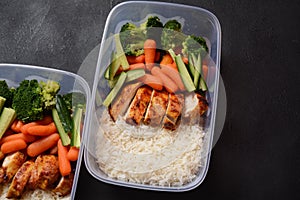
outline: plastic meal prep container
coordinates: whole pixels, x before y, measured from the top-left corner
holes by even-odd
[[[97,179],[106,183],[122,186],[150,190],[177,192],[181,192],[191,190],[199,186],[205,177],[209,166],[210,154],[214,132],[214,127],[218,94],[220,62],[221,40],[221,30],[219,22],[215,15],[208,11],[202,8],[172,3],[154,2],[129,1],[119,4],[112,9],[108,16],[105,27],[102,39],[92,93],[91,114],[91,125],[89,134],[86,137],[86,147],[84,153],[84,160],[87,168],[91,175]],[[96,136],[98,131],[104,129],[104,124],[100,122],[101,114],[98,114],[97,105],[98,100],[96,95],[107,92],[100,89],[103,82],[103,78],[106,68],[111,63],[111,53],[114,48],[111,41],[113,35],[119,33],[121,26],[127,22],[131,22],[136,24],[140,24],[150,16],[158,16],[163,23],[170,19],[175,19],[182,23],[182,33],[189,35],[191,34],[204,37],[208,41],[210,52],[210,64],[214,67],[213,82],[210,87],[209,93],[210,99],[209,109],[210,117],[206,131],[203,140],[203,144],[201,154],[201,166],[194,178],[182,185],[169,185],[149,184],[150,177],[148,181],[142,182],[136,182],[128,181],[126,177],[116,175],[118,179],[108,176],[105,172],[100,169],[98,158],[96,151],[102,148],[109,148],[112,146],[101,146],[104,142],[100,144]],[[116,155],[104,155],[108,160]],[[123,169],[111,169],[112,171]],[[142,166],[135,166],[138,168]],[[134,177],[134,171],[132,176]],[[165,177],[161,177],[163,180]]]
[[[62,94],[75,91],[76,92],[80,92],[85,95],[86,103],[86,113],[89,113],[90,101],[88,101],[91,97],[91,93],[87,82],[83,78],[76,74],[70,72],[49,68],[36,66],[16,64],[0,64],[0,80],[6,80],[7,84],[11,87],[17,87],[21,81],[25,80],[25,79],[29,80],[36,79],[39,81],[53,80],[59,82],[61,87],[59,93]],[[74,179],[70,196],[71,199],[74,199],[79,174],[82,160],[83,152],[83,145],[81,145],[79,156],[76,164],[76,168],[74,176]],[[85,115],[84,119],[84,125],[82,130],[81,137],[84,138],[84,136],[87,132],[88,127],[87,122],[89,122],[89,115]]]

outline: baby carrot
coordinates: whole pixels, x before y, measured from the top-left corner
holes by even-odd
[[[129,65],[129,70],[140,69],[145,69],[145,64],[143,63],[137,63]]]
[[[206,65],[202,65],[202,72],[204,80],[207,81],[208,70],[208,66]]]
[[[58,148],[58,163],[60,172],[62,176],[65,176],[70,174],[71,172],[71,164],[67,157],[68,149],[67,147],[62,145],[61,139],[59,139],[57,144]]]
[[[27,133],[31,135],[44,136],[46,136],[57,132],[57,130],[56,126],[54,122],[49,123],[51,124],[45,125],[40,125],[32,126],[27,129]]]
[[[140,63],[144,63],[145,61],[145,56],[143,53],[142,55],[136,56],[126,56],[127,58],[128,63],[131,64]]]
[[[15,120],[11,126],[11,129],[15,132],[17,133],[20,132],[21,127],[25,124],[20,120]]]
[[[79,152],[79,148],[73,146],[71,147],[70,148],[67,154],[67,156],[68,160],[72,161],[76,161],[78,158]]]
[[[52,147],[56,145],[60,137],[58,133],[55,133],[48,136],[42,138],[34,142],[29,145],[28,145],[27,149],[27,153],[29,156],[34,157],[44,152]]]
[[[140,80],[140,81],[149,86],[153,88],[154,89],[158,90],[162,90],[163,86],[163,84],[161,80],[157,77],[154,76],[150,74],[146,74],[138,80]]]
[[[51,149],[50,147],[49,154],[54,155],[56,155],[58,152],[58,148],[56,144],[55,147],[54,145]]]
[[[51,116],[49,115],[48,117],[48,115],[43,118],[43,119],[32,122],[25,124],[24,125],[23,127],[22,125],[20,132],[25,133],[23,134],[28,134],[27,131],[29,127],[39,125],[47,125],[51,123],[52,121],[53,123],[53,120]]]
[[[31,142],[35,141],[36,139],[36,137],[32,135],[28,135],[21,133],[16,133],[18,134],[14,134],[7,136],[6,136],[2,138],[1,137],[0,144],[0,145],[6,142],[11,141],[18,139],[21,139],[28,143]]]
[[[1,145],[1,149],[2,153],[6,154],[14,152],[20,150],[25,149],[27,146],[26,142],[22,139],[15,139],[17,140],[8,141],[4,143]]]
[[[175,84],[176,83],[180,90],[184,90],[185,88],[184,84],[183,83],[180,75],[178,71],[171,67],[166,65],[161,65],[161,71],[166,75],[172,80],[173,80]]]
[[[153,66],[154,66],[156,54],[156,44],[155,40],[151,39],[147,39],[144,43],[144,47],[145,61],[146,67],[150,72]]]
[[[172,64],[173,62],[173,60],[170,54],[165,54],[162,59],[160,63],[162,65]]]
[[[178,89],[178,86],[167,76],[163,73],[159,67],[153,67],[151,71],[151,75],[152,74],[157,77],[161,79],[162,82],[164,87],[165,87],[167,91],[171,93],[175,93]]]

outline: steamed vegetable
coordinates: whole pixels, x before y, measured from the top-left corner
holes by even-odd
[[[184,35],[182,33],[182,25],[176,20],[170,20],[166,22],[163,28],[161,37],[162,49],[165,50],[173,49],[173,50],[182,48],[182,43],[184,39]]]
[[[140,25],[140,28],[145,31],[144,32],[146,36],[146,39],[152,39],[156,41],[159,47],[160,47],[160,43],[163,25],[163,24],[160,20],[158,16],[149,16],[145,22]]]
[[[120,34],[120,40],[125,54],[127,55],[138,56],[143,54],[144,53],[143,46],[145,38],[145,35],[143,31],[138,27],[132,23],[128,22],[121,27]]]
[[[9,88],[5,80],[0,80],[0,96],[6,99],[4,106],[7,107],[11,107],[12,103],[13,96],[14,92],[14,88]]]
[[[58,82],[51,80],[49,80],[45,82],[43,81],[40,82],[40,86],[42,90],[41,91],[43,105],[44,109],[49,110],[50,110],[55,107],[56,100],[55,98],[57,93],[58,93],[60,89],[60,85]]]

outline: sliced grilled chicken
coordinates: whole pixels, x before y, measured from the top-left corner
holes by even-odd
[[[0,167],[0,183],[1,185],[4,181],[5,182],[6,175],[5,170],[3,167]]]
[[[200,124],[203,118],[202,117],[204,114],[208,109],[208,103],[206,99],[201,95],[197,93],[190,93],[185,96],[185,102],[183,115],[183,119],[185,123],[190,124]]]
[[[45,189],[52,186],[52,184],[56,182],[58,179],[60,175],[58,165],[58,161],[56,156],[54,155],[41,155],[36,158],[34,166],[31,172],[31,174],[30,178],[28,182],[28,187],[31,189],[37,189],[35,188]]]
[[[139,125],[142,120],[143,120],[146,110],[151,99],[152,90],[150,87],[146,86],[141,86],[137,91],[125,115],[125,119],[127,123],[134,125]]]
[[[166,110],[168,102],[168,92],[164,91],[166,90],[161,91],[153,90],[152,93],[150,102],[145,115],[144,123],[148,125],[153,126],[155,127],[160,125],[163,118],[166,112]]]
[[[7,198],[19,198],[22,194],[25,187],[29,179],[31,172],[32,168],[33,170],[34,162],[30,160],[23,163],[23,164],[19,169],[15,175],[10,186],[7,194]]]
[[[109,109],[110,116],[111,116],[114,121],[116,121],[118,117],[124,115],[124,114],[135,94],[137,90],[141,85],[140,81],[136,83],[130,84],[125,86],[117,97],[112,103]]]
[[[27,156],[23,153],[18,151],[16,152],[6,156],[3,161],[2,166],[2,170],[0,170],[0,182],[10,182],[11,180],[22,165],[26,160]],[[2,177],[4,178],[1,178]]]
[[[183,107],[184,103],[184,96],[183,94],[179,94],[169,93],[169,100],[167,106],[166,115],[164,116],[163,123],[163,128],[165,128],[171,130],[175,130],[177,126],[177,122],[179,117],[180,117]]]
[[[70,175],[62,177],[61,178],[58,184],[54,190],[52,191],[55,193],[61,196],[63,196],[68,195],[71,191],[74,178],[74,174],[72,172]]]

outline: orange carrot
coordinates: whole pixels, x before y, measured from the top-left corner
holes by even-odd
[[[76,161],[78,158],[79,152],[79,148],[75,147],[70,147],[70,148],[67,154],[67,157],[69,161]]]
[[[147,39],[144,43],[144,47],[145,61],[146,67],[150,72],[153,66],[154,66],[156,53],[156,44],[155,40],[151,39]]]
[[[162,65],[172,64],[173,62],[173,60],[170,54],[165,54],[162,59],[160,63]]]
[[[14,134],[7,136],[6,136],[2,138],[1,137],[0,144],[0,145],[6,142],[11,141],[18,139],[21,139],[28,143],[32,142],[36,140],[36,137],[32,135],[29,135],[21,133],[16,133],[18,134]]]
[[[208,66],[206,65],[202,65],[202,72],[204,80],[207,81],[208,70]]]
[[[32,126],[27,129],[27,133],[31,135],[42,136],[47,136],[49,135],[57,132],[57,130],[56,126],[54,122],[49,123],[51,124],[45,125],[40,125]]]
[[[185,87],[183,83],[180,75],[178,71],[171,67],[166,65],[161,65],[161,71],[177,84],[177,85],[180,90],[185,90]]]
[[[160,78],[163,83],[163,85],[166,89],[167,91],[171,93],[175,93],[178,89],[178,86],[167,76],[163,73],[159,67],[153,67],[151,71],[151,75],[152,74],[155,76]]]
[[[16,126],[19,120],[17,119],[15,119],[11,125],[10,129],[11,127],[11,131],[12,129],[14,131],[16,128]]]
[[[55,133],[48,136],[44,137],[30,144],[27,148],[27,154],[32,157],[34,157],[44,152],[52,147],[56,145],[60,137],[58,133]]]
[[[51,149],[50,147],[49,154],[54,155],[56,155],[58,152],[58,148],[56,144],[55,147],[54,145]]]
[[[71,164],[67,157],[68,149],[67,147],[62,145],[61,139],[59,139],[57,144],[58,148],[58,163],[60,172],[62,176],[65,176],[70,174],[71,172]]]
[[[153,88],[154,89],[158,90],[162,90],[163,88],[163,84],[161,80],[159,78],[154,76],[150,74],[146,74],[138,80],[140,80],[140,81],[149,86]]]
[[[8,141],[4,143],[1,145],[1,149],[2,153],[6,154],[14,152],[20,150],[25,149],[27,146],[26,142],[22,139],[15,139],[17,140]]]
[[[129,65],[129,70],[140,69],[145,69],[145,64],[143,63],[137,63]]]
[[[39,125],[47,125],[51,123],[52,121],[53,123],[53,120],[51,116],[49,115],[50,116],[46,116],[41,120],[39,120],[25,124],[22,127],[20,131],[21,132],[25,134],[28,134],[27,131],[29,127]]]
[[[131,64],[140,63],[144,63],[145,61],[145,56],[143,53],[142,55],[136,56],[126,56],[127,58],[128,63]]]

